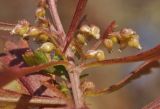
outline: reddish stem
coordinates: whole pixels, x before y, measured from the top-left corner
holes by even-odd
[[[81,67],[84,69],[91,67],[93,67],[105,65],[112,64],[121,63],[125,63],[134,62],[147,60],[152,59],[158,59],[160,57],[159,53],[160,55],[160,45],[157,46],[147,51],[140,53],[136,55],[130,56],[119,58],[110,59],[106,60],[100,61],[91,62],[86,64],[82,64]]]
[[[65,36],[65,33],[61,22],[60,18],[58,14],[56,3],[56,0],[48,0],[49,8],[53,21],[54,22],[55,22],[56,27],[59,34],[59,37],[60,35],[63,40],[64,40]]]
[[[67,34],[66,40],[66,44],[64,48],[63,53],[65,53],[71,42],[73,38],[74,34],[76,30],[80,20],[84,10],[87,2],[87,0],[79,0],[75,13],[72,20],[71,24],[69,28],[69,30]]]

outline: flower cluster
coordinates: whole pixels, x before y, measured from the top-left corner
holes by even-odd
[[[109,34],[109,37],[104,40],[104,44],[110,53],[112,49],[114,44],[118,43],[120,46],[120,50],[122,50],[126,48],[127,46],[139,49],[143,49],[142,48],[139,41],[139,34],[138,36],[136,32],[129,28],[126,28],[122,29],[123,30],[117,32],[113,32]]]

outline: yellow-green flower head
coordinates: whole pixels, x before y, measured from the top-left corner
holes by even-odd
[[[105,60],[105,56],[104,51],[100,50],[97,50],[96,57],[98,61],[100,61]]]
[[[113,41],[110,39],[105,39],[104,42],[105,47],[107,48],[110,53],[113,47]]]
[[[19,21],[17,25],[15,27],[11,32],[11,34],[17,34],[21,36],[25,37],[29,34],[27,34],[29,30],[30,26],[29,22],[25,20],[20,20],[22,21]]]
[[[84,34],[79,33],[78,32],[77,37],[78,42],[79,42],[84,45],[87,45],[85,36],[84,35]]]
[[[130,36],[136,34],[136,32],[129,28],[125,28],[120,31],[120,35],[125,38],[130,38]]]
[[[55,45],[53,43],[49,42],[46,42],[42,44],[40,48],[40,50],[44,51],[42,52],[50,53],[51,51],[56,49]]]
[[[44,8],[42,7],[41,7],[37,9],[36,12],[36,17],[39,18],[45,17],[45,15],[46,13]]]
[[[100,28],[94,25],[92,25],[91,28],[91,34],[95,39],[99,39],[100,37]]]
[[[132,38],[128,41],[128,46],[139,49],[141,50],[142,48],[138,39],[139,38],[134,38],[136,37]]]
[[[87,25],[83,25],[80,27],[80,31],[86,33],[90,33],[91,31],[90,27]]]
[[[103,51],[99,49],[100,50],[88,50],[86,56],[88,58],[95,58],[99,61],[106,59],[105,58],[105,56],[104,51]]]
[[[41,30],[40,30],[36,27],[30,27],[29,33],[27,33],[31,36],[38,36],[41,32]]]
[[[88,50],[86,54],[87,58],[94,58],[96,56],[97,52],[96,50]]]
[[[87,25],[82,25],[80,29],[80,32],[85,33],[87,33],[89,37],[90,36],[91,36],[95,38],[95,39],[99,39],[100,37],[100,28],[94,25],[89,26]]]

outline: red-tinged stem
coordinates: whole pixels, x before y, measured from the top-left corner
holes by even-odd
[[[67,34],[66,40],[66,44],[64,48],[63,53],[65,53],[71,42],[73,38],[74,34],[76,31],[78,25],[81,18],[87,2],[87,0],[79,0],[75,13],[72,20],[71,24],[69,28],[69,30]]]
[[[129,74],[128,76],[127,76],[119,82],[110,86],[110,87],[105,89],[102,91],[100,92],[103,93],[110,93],[118,90],[126,85],[131,82],[131,81],[136,79],[143,75],[151,73],[153,73],[149,70],[154,67],[159,67],[160,65],[158,61],[156,60],[148,60],[150,61],[145,62],[142,64],[136,69],[130,73]]]
[[[75,109],[83,109],[85,106],[84,101],[83,94],[80,88],[80,77],[79,79],[81,72],[81,71],[77,69],[72,71],[69,73],[69,75],[71,83],[73,96],[75,104]]]
[[[100,66],[105,65],[112,64],[125,63],[134,62],[147,60],[152,59],[158,59],[160,56],[160,45],[157,46],[147,51],[140,53],[136,55],[130,56],[119,58],[111,59],[100,61],[91,62],[86,64],[82,64],[81,67],[81,68],[85,69],[87,68]]]
[[[74,71],[76,70],[69,72],[69,76],[71,83],[72,91],[75,104],[75,109],[80,109],[85,107],[84,104],[83,96],[82,92],[80,88],[79,71]],[[75,31],[76,31],[78,25],[84,9],[86,4],[87,0],[79,0],[76,11],[73,18],[67,34],[66,41],[64,44],[66,44],[63,51],[65,51],[62,53],[65,53],[69,45],[70,44]],[[58,16],[57,9],[56,10],[55,1],[53,0],[51,0],[47,2],[49,2],[50,9],[51,7],[50,11],[51,9],[51,14],[56,14],[57,16],[53,15],[52,15],[53,19],[60,18],[56,17]],[[72,56],[72,52],[70,49],[67,54],[67,56],[72,58],[73,54]],[[70,59],[70,64],[71,62],[74,67],[75,64],[72,59],[71,61]],[[56,25],[59,26],[58,22]],[[70,68],[69,70],[71,70]],[[61,37],[61,34],[60,35]]]
[[[59,106],[60,107],[64,107],[66,106],[66,102],[61,98],[56,97],[52,98],[48,97],[41,97],[28,95],[22,94],[17,93],[12,91],[1,89],[0,90],[0,102],[3,103],[7,102],[8,103],[15,103],[22,106],[22,105],[25,106],[37,106],[42,107],[40,106],[51,107],[55,107]]]
[[[96,43],[94,45],[92,49],[93,50],[97,49],[101,44],[104,40],[104,39],[108,37],[111,32],[112,34],[114,27],[115,29],[116,23],[115,21],[112,21],[107,27],[103,35],[100,40]]]
[[[69,63],[65,61],[60,61],[54,62],[56,61],[52,61],[48,63],[35,66],[23,68],[21,68],[20,72],[24,74],[29,72],[33,72],[31,73],[36,72],[37,72],[41,70],[45,69],[52,66],[62,65],[66,66],[70,64]]]
[[[160,63],[156,60],[150,60],[148,61],[147,61],[142,64],[137,68],[133,71],[129,73],[129,75],[125,77],[125,78],[118,82],[112,85],[107,88],[100,90],[96,90],[93,92],[92,93],[93,95],[97,95],[104,94],[104,93],[109,94],[116,91],[120,89],[131,82],[132,81],[142,76],[143,75],[148,74],[153,72],[149,71],[151,70],[151,68],[155,67],[159,67],[160,65]]]
[[[41,70],[45,69],[51,66],[62,65],[66,66],[70,64],[69,63],[64,61],[60,61],[56,62],[52,61],[54,62],[50,62],[48,63],[35,66],[20,68],[14,67],[10,67],[10,68],[6,66],[2,65],[0,67],[1,67],[0,70],[0,87],[3,86],[9,82],[16,78],[19,78],[27,74],[29,74],[40,71]]]
[[[15,24],[6,23],[4,22],[0,22],[0,30],[5,31],[10,31],[14,28]]]
[[[56,4],[56,0],[48,0],[49,8],[53,21],[54,22],[55,22],[56,27],[59,34],[59,37],[60,35],[63,40],[64,40],[66,35],[65,34],[61,21],[58,13]]]
[[[160,97],[157,98],[153,101],[148,104],[142,108],[140,109],[159,109],[160,107]]]

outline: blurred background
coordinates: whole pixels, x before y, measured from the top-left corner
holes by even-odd
[[[116,20],[116,21],[119,26],[118,28],[122,28],[126,27],[133,28],[140,36],[140,40],[143,47],[143,51],[153,47],[158,44],[159,44],[160,40],[160,12],[159,14],[160,6],[160,0],[88,0],[88,3],[85,12],[87,15],[87,21],[96,25],[100,27],[103,32],[106,27],[112,20]],[[100,96],[94,97],[87,97],[87,104],[93,109],[139,109],[151,101],[160,96],[160,69],[152,69],[152,74],[144,76],[131,83],[125,87],[111,94],[107,95]],[[17,21],[22,19],[26,19],[33,23],[34,23],[34,13],[38,0],[0,0],[0,21],[12,23],[17,23]],[[98,88],[102,88],[107,87],[120,80],[126,76],[130,72],[141,63],[131,63],[133,64],[112,65],[95,68],[86,70],[85,73],[90,73],[88,79],[94,82]],[[62,21],[66,32],[70,22],[73,15],[77,0],[58,0],[58,8],[60,15]],[[112,54],[107,54],[107,58],[111,58],[116,57],[125,56],[138,53],[140,51],[133,49],[126,49],[121,53],[115,48]],[[3,49],[4,40],[0,40],[0,51]],[[7,34],[0,31],[0,35]]]

